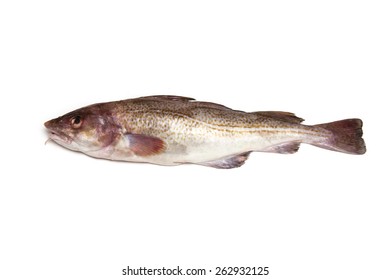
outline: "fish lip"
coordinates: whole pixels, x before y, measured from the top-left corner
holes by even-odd
[[[54,140],[56,142],[64,142],[68,144],[71,144],[73,141],[73,139],[65,134],[64,133],[60,133],[56,131],[50,130],[49,131],[49,139]]]
[[[69,136],[62,132],[61,131],[50,128],[48,128],[48,131],[47,131],[49,139],[54,141],[57,142],[63,142],[69,144],[71,144],[73,141],[73,139]]]

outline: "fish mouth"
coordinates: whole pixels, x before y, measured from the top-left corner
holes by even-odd
[[[69,144],[71,144],[73,140],[72,139],[72,138],[65,134],[61,132],[52,130],[49,130],[48,133],[49,140],[54,140],[52,141],[59,142]]]
[[[63,132],[57,129],[53,128],[53,124],[52,121],[48,121],[44,123],[44,125],[47,129],[49,139],[47,141],[52,140],[58,143],[60,143],[71,144],[73,140],[72,138]]]

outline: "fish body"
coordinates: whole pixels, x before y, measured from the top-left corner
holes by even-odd
[[[261,152],[292,153],[297,151],[301,142],[331,150],[353,154],[363,154],[366,150],[362,134],[362,121],[358,119],[350,119],[312,126],[300,124],[304,120],[291,113],[274,111],[260,112],[245,112],[231,109],[222,105],[208,102],[199,102],[191,98],[176,96],[150,96],[126,100],[96,104],[81,108],[45,123],[50,139],[69,149],[82,152],[92,157],[133,162],[145,162],[162,165],[176,165],[188,163],[199,164],[219,168],[232,168],[241,166],[253,151]]]

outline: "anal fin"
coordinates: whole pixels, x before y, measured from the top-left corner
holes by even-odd
[[[260,151],[265,152],[267,152],[285,154],[292,154],[298,151],[299,150],[300,142],[287,142],[281,144],[269,147],[263,150]]]
[[[224,158],[212,161],[205,162],[201,163],[198,164],[202,165],[212,167],[220,169],[227,169],[236,168],[242,166],[248,158],[251,152],[247,152],[240,154],[229,157]]]

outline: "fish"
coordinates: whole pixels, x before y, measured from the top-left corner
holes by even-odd
[[[363,133],[362,129],[363,123],[361,119],[355,118],[314,125],[301,124],[304,120],[289,112],[279,111],[268,111],[246,112],[232,109],[222,105],[210,102],[198,101],[192,98],[172,95],[154,95],[111,102],[99,103],[86,106],[44,123],[49,135],[49,139],[70,150],[81,152],[91,157],[118,161],[139,162],[170,166],[185,164],[195,164],[223,169],[228,169],[242,166],[248,158],[251,152],[263,152],[289,154],[297,152],[301,143],[309,144],[332,151],[360,155],[366,153],[366,146],[362,137]]]

